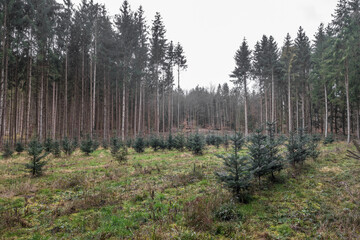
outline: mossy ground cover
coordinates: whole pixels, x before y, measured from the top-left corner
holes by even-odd
[[[360,239],[360,162],[346,158],[347,143],[335,143],[321,147],[321,155],[316,161],[310,160],[297,169],[289,168],[277,175],[277,183],[272,183],[265,178],[259,183],[255,183],[249,203],[245,204],[232,203],[230,194],[216,179],[214,172],[221,169],[223,161],[214,155],[226,151],[222,148],[208,147],[202,156],[195,156],[188,152],[168,151],[153,152],[150,148],[143,153],[139,154],[130,149],[128,162],[121,164],[113,160],[109,151],[101,149],[87,156],[78,151],[68,158],[63,154],[61,159],[48,155],[43,177],[32,178],[23,169],[29,157],[25,154],[16,155],[12,158],[0,160],[0,239],[7,239],[246,239]]]

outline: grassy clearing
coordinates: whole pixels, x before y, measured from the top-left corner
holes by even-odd
[[[54,158],[49,154],[42,178],[32,178],[24,170],[24,165],[28,160],[27,154],[15,155],[12,159],[0,159],[0,239],[7,239],[128,239],[360,239],[360,162],[345,157],[347,145],[343,143],[336,143],[324,146],[317,161],[308,160],[302,169],[288,169],[277,176],[278,182],[272,185],[265,178],[260,186],[255,187],[251,201],[247,204],[233,204],[229,194],[217,181],[213,173],[221,168],[223,162],[213,155],[217,153],[224,153],[224,149],[208,148],[203,156],[194,156],[188,152],[166,151],[154,152],[148,148],[143,154],[137,154],[131,148],[128,162],[121,165],[113,160],[108,150],[97,150],[88,157],[77,151],[70,157]]]

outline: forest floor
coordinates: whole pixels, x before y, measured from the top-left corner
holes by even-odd
[[[88,156],[77,151],[70,157],[54,158],[49,154],[43,177],[31,178],[24,170],[24,165],[28,160],[28,156],[24,153],[9,159],[0,159],[0,239],[241,239],[360,239],[360,162],[346,158],[347,144],[339,142],[325,146],[321,145],[321,156],[315,161],[310,159],[299,169],[288,168],[277,175],[278,182],[273,183],[264,178],[260,184],[256,183],[252,193],[252,198],[248,204],[233,204],[229,193],[216,179],[214,172],[222,169],[222,160],[214,155],[226,151],[222,148],[208,147],[203,156],[194,156],[188,152],[166,151],[154,152],[148,148],[145,153],[139,154],[131,150],[127,163],[121,164],[113,160],[108,150],[100,149]]]

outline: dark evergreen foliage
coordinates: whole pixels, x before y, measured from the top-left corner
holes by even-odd
[[[95,138],[94,139],[92,142],[92,148],[93,150],[91,151],[96,151],[100,146],[100,142]]]
[[[305,160],[307,156],[306,145],[305,137],[300,133],[301,134],[296,134],[292,131],[291,133],[288,140],[288,144],[286,144],[287,152],[286,159],[294,166],[298,163],[303,163]]]
[[[286,144],[287,151],[286,156],[287,160],[294,166],[297,164],[303,164],[308,157],[313,157],[311,158],[315,159],[319,156],[320,152],[317,148],[318,145],[317,142],[312,139],[311,136],[305,134],[303,129],[299,129],[296,133],[292,132],[288,140],[288,144]]]
[[[328,134],[326,138],[324,139],[323,144],[325,145],[333,143],[335,141],[334,138],[333,134]]]
[[[171,133],[168,135],[168,136],[166,145],[168,150],[171,150],[175,148],[176,146],[175,141]]]
[[[113,145],[111,152],[111,153],[113,157],[117,162],[121,164],[121,163],[125,163],[127,160],[128,150],[127,146],[123,145],[117,145],[120,147],[118,148]]]
[[[31,157],[30,162],[31,163],[25,164],[25,168],[28,169],[32,176],[38,176],[42,175],[43,170],[43,166],[47,165],[46,164],[46,161],[41,160],[47,156],[50,153],[45,151],[44,155],[43,153],[42,155],[43,149],[44,149],[42,145],[37,139],[32,139],[28,145],[28,153]]]
[[[284,161],[279,153],[279,141],[275,137],[274,132],[275,134],[275,123],[267,123],[268,136],[263,135],[261,129],[257,130],[256,133],[251,136],[251,144],[248,146],[249,150],[250,157],[252,161],[252,170],[254,175],[260,180],[261,177],[270,174],[273,181],[275,178],[274,173],[283,169],[284,165]]]
[[[118,138],[116,137],[112,137],[114,138],[111,138],[110,142],[111,154],[116,154],[123,145],[122,141]]]
[[[2,153],[3,158],[7,158],[12,157],[13,152],[14,152],[12,148],[10,143],[8,142],[6,142],[3,147],[3,155]]]
[[[69,140],[70,139],[66,137],[61,141],[61,145],[62,149],[67,156],[70,156],[73,152],[75,149],[74,144]]]
[[[49,153],[52,151],[53,144],[53,140],[50,138],[46,138],[44,143],[43,144],[44,150]]]
[[[317,143],[321,141],[321,136],[318,134],[315,134],[311,135],[311,140],[315,143]]]
[[[81,143],[80,147],[81,151],[85,153],[87,155],[88,155],[94,151],[94,141],[89,137],[91,136],[87,136],[87,138],[81,141]]]
[[[223,143],[226,151],[228,151],[229,145],[229,136],[226,134],[223,139]]]
[[[133,140],[130,138],[126,140],[126,145],[129,149],[133,144]]]
[[[143,153],[145,150],[145,142],[143,137],[139,136],[135,139],[135,141],[133,147],[136,152],[139,153]]]
[[[245,143],[245,139],[241,133],[236,131],[234,135],[230,137],[230,139],[233,143],[234,151],[235,151],[239,152],[242,148]]]
[[[185,136],[181,133],[179,133],[175,136],[174,141],[175,148],[179,151],[184,151],[184,149],[186,145],[186,140]]]
[[[224,183],[225,186],[230,189],[234,196],[238,201],[243,202],[247,199],[248,191],[250,187],[253,175],[251,170],[252,166],[250,159],[246,156],[241,156],[238,152],[240,151],[239,144],[235,143],[239,141],[240,135],[236,133],[232,139],[233,143],[233,151],[231,154],[221,155],[216,156],[224,160],[224,171],[215,173],[219,180]]]
[[[102,144],[102,146],[104,149],[108,149],[109,145],[109,144],[108,140],[104,139],[103,138]]]
[[[52,154],[57,158],[61,156],[61,152],[60,145],[59,141],[54,141],[53,143],[52,150]]]
[[[159,137],[155,135],[153,135],[152,137],[151,135],[150,142],[150,146],[155,152],[162,148],[163,142],[162,144],[162,139]]]
[[[18,154],[22,153],[25,149],[25,148],[22,142],[17,142],[15,146],[15,150]]]
[[[188,136],[187,147],[194,155],[202,155],[203,153],[204,147],[205,149],[205,144],[204,137],[197,132],[193,135]]]
[[[79,147],[79,145],[78,138],[75,137],[72,142],[72,144],[74,151]]]

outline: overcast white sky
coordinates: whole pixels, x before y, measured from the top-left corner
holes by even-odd
[[[189,89],[198,85],[207,87],[211,84],[216,85],[220,83],[229,82],[229,75],[234,67],[233,57],[245,36],[252,50],[256,42],[261,39],[263,34],[273,35],[280,48],[288,31],[294,39],[299,26],[302,26],[311,40],[321,22],[325,24],[331,21],[331,16],[336,6],[337,0],[225,0],[221,1],[207,0],[129,0],[132,9],[136,10],[142,4],[149,26],[156,12],[161,12],[167,31],[166,35],[167,39],[179,42],[183,45],[188,62],[188,70],[182,73],[180,86],[185,89]],[[118,14],[122,0],[94,0],[94,2],[104,3],[110,15]],[[73,0],[76,5],[81,0]]]

